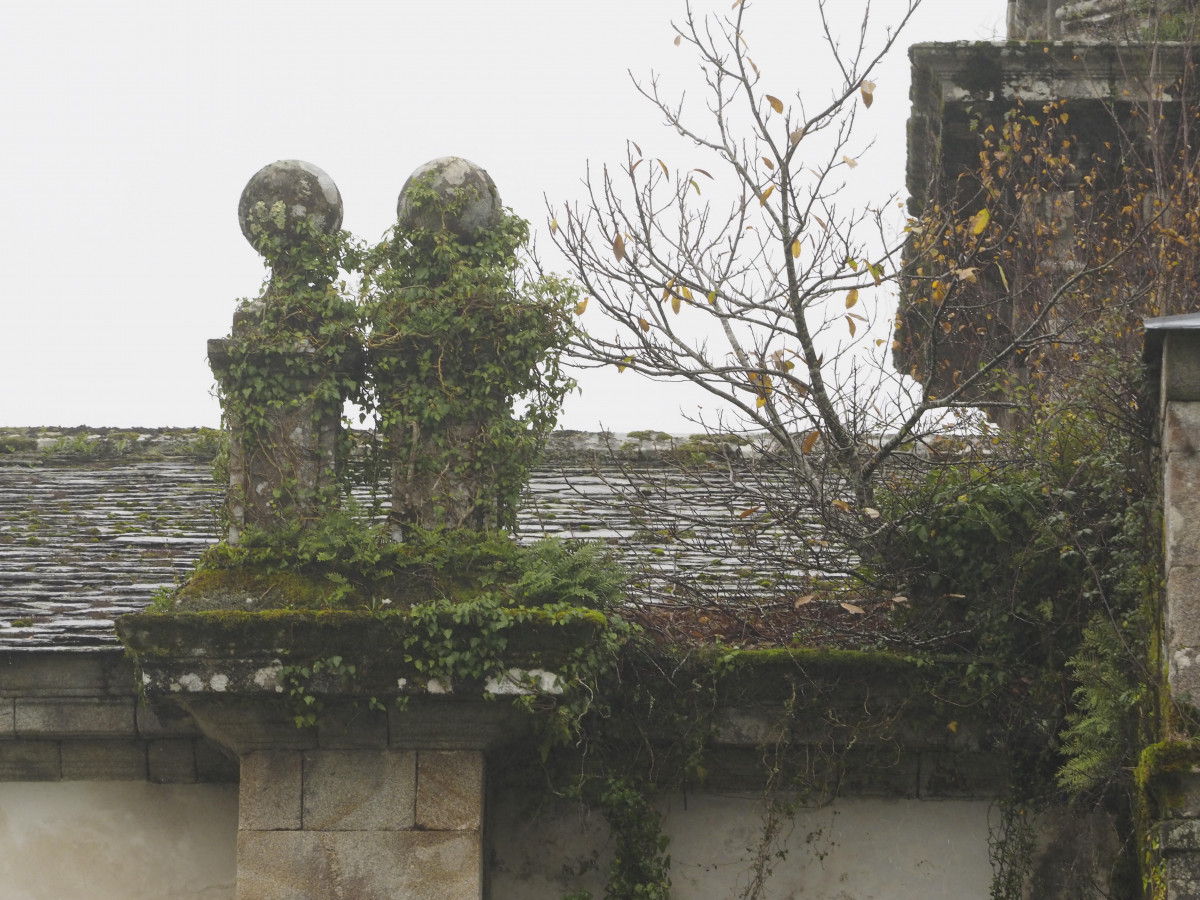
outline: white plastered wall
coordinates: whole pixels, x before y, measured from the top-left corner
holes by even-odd
[[[237,785],[160,785],[129,781],[0,783],[0,895],[7,900],[231,900],[235,895],[237,803]]]

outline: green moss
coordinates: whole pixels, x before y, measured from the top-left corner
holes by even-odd
[[[1174,775],[1200,769],[1200,741],[1168,741],[1152,744],[1144,748],[1135,771],[1135,783],[1139,789],[1146,790]]]
[[[170,609],[181,611],[220,610],[256,611],[286,609],[318,609],[327,606],[332,587],[322,578],[290,572],[271,572],[259,569],[235,568],[231,569],[207,569],[196,572],[171,600]]]

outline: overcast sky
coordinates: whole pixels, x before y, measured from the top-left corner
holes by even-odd
[[[437,156],[464,155],[489,170],[505,203],[543,232],[538,244],[551,267],[543,194],[558,203],[579,198],[587,162],[620,164],[629,138],[669,162],[678,140],[636,94],[627,75],[662,71],[665,89],[698,89],[695,61],[672,42],[685,0],[489,0],[289,2],[33,1],[0,4],[0,146],[6,213],[0,217],[0,256],[6,276],[0,307],[0,425],[216,426],[220,416],[205,355],[206,339],[227,334],[237,298],[258,293],[264,269],[236,226],[236,205],[245,181],[265,164],[280,158],[308,159],[331,174],[345,199],[344,227],[374,242],[394,220],[397,192],[412,169]],[[826,95],[828,81],[807,48],[816,0],[753,0],[745,32],[768,91],[781,97]],[[683,416],[704,412],[688,392],[613,374],[583,379],[584,391],[569,398],[561,424],[570,428],[696,430]],[[879,197],[902,192],[908,77],[906,57],[900,52],[877,78],[876,101],[863,123],[879,140],[853,176]],[[1002,38],[1005,0],[925,0],[903,42]],[[874,0],[875,20],[881,26],[902,10],[903,0]],[[728,13],[730,0],[696,0],[696,12]],[[849,9],[855,0],[830,0],[830,9]]]

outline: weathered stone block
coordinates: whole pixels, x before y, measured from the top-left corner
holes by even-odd
[[[18,698],[15,702],[15,732],[22,737],[65,737],[70,738],[135,736],[136,732],[133,698],[80,697],[76,698]]]
[[[336,749],[351,749],[386,748],[388,744],[388,719],[385,711],[366,709],[365,704],[361,707],[350,705],[339,705],[323,710],[317,728],[317,743],[321,748]]]
[[[1172,698],[1178,701],[1200,706],[1200,647],[1196,646],[1168,646],[1169,687]]]
[[[14,741],[0,743],[0,781],[57,781],[61,779],[61,760],[59,743],[54,741]]]
[[[484,754],[479,751],[420,751],[417,756],[416,826],[420,828],[447,831],[478,831],[482,826],[484,795]]]
[[[918,796],[920,781],[919,757],[917,753],[901,754],[892,748],[873,748],[865,750],[849,750],[842,756],[837,753],[829,760],[818,755],[813,765],[815,775],[813,782],[818,789],[830,794],[836,792],[858,797],[869,796],[875,797],[914,798]],[[824,750],[814,748],[817,755]]]
[[[970,798],[991,799],[1003,794],[1010,769],[1006,759],[996,754],[988,753],[959,753],[934,751],[922,753],[920,757],[920,798],[925,799],[953,799]]]
[[[1200,452],[1200,402],[1171,402],[1166,405],[1162,424],[1161,449],[1164,454],[1179,452],[1188,455],[1194,455]]]
[[[191,712],[205,735],[241,756],[256,750],[269,749],[284,749],[299,750],[315,748],[317,741],[316,728],[296,728],[293,713],[279,702],[274,701],[233,703],[209,696],[190,698],[182,704]]]
[[[1179,772],[1159,773],[1155,779],[1154,797],[1159,816],[1164,819],[1200,819],[1200,771],[1193,770]]]
[[[1175,566],[1167,571],[1165,623],[1167,647],[1200,646],[1200,566]]]
[[[2,699],[0,702],[0,740],[15,738],[16,734],[15,727],[15,701],[11,699]]]
[[[1158,825],[1161,849],[1164,854],[1169,854],[1181,852],[1200,853],[1200,820],[1194,819],[1183,819],[1163,822]]]
[[[146,738],[189,737],[199,736],[200,732],[193,719],[178,707],[163,707],[157,710],[147,705],[139,703],[136,708],[136,723],[138,735]]]
[[[19,697],[96,695],[103,692],[107,684],[106,660],[103,654],[68,654],[48,652],[11,652],[0,654],[0,697]],[[127,686],[132,694],[134,683],[131,677]]]
[[[416,756],[415,752],[388,750],[317,750],[304,752],[303,807],[303,825],[306,830],[339,831],[343,830],[382,831],[412,828],[414,823],[416,786]]]
[[[193,739],[164,739],[147,742],[148,779],[153,783],[174,784],[188,784],[196,782],[196,770]]]
[[[242,757],[240,763],[239,806],[239,829],[245,831],[268,830],[296,830],[302,827],[303,758],[301,751],[255,751]]]
[[[748,707],[734,707],[718,711],[714,724],[714,740],[722,744],[740,746],[759,746],[776,743],[781,739],[788,724],[786,716],[782,716],[778,708],[767,709]]]
[[[1200,455],[1194,452],[1174,451],[1166,457],[1163,476],[1164,490],[1164,521],[1167,570],[1179,566],[1200,565],[1200,530],[1193,526],[1200,521]]]
[[[1189,856],[1168,858],[1165,862],[1167,889],[1166,900],[1194,900],[1200,896],[1200,862]]]
[[[315,895],[327,900],[478,900],[482,895],[482,866],[480,842],[475,835],[443,832],[383,832],[241,831],[238,837],[237,900],[311,900]]]
[[[84,741],[64,741],[61,746],[62,779],[67,780],[145,780],[147,776],[147,749],[145,743],[135,740],[88,740]]]
[[[521,731],[526,721],[507,703],[491,703],[443,697],[424,698],[412,697],[406,708],[388,707],[389,744],[394,748],[444,750],[476,750],[493,746]]]
[[[482,889],[479,843],[472,836],[414,832],[353,832],[331,833],[297,832],[245,832],[239,835],[238,900],[277,900],[312,897],[312,885],[322,885],[321,896],[341,900],[403,897],[407,900],[455,900],[481,897]]]
[[[205,739],[195,739],[193,743],[196,767],[196,781],[206,783],[215,783],[236,784],[239,780],[239,764],[238,759],[218,745]]]
[[[1193,330],[1168,331],[1164,336],[1161,375],[1162,398],[1169,403],[1176,401],[1188,403],[1200,400],[1200,334]]]

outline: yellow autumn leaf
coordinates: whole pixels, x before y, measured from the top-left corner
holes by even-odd
[[[767,400],[765,396],[760,395],[756,399],[756,407],[761,408],[766,405]]]
[[[582,301],[575,305],[574,310],[575,314],[581,315],[585,312],[590,298],[584,298]]]
[[[760,197],[760,206],[765,206],[768,198],[774,190],[774,186],[770,186]]]
[[[777,113],[782,113],[784,109],[783,101],[771,95],[766,95],[766,99],[772,108]]]
[[[972,235],[980,235],[987,227],[990,221],[990,213],[985,207],[975,214],[970,221],[970,230]]]
[[[839,605],[844,609],[849,612],[856,615],[865,615],[865,610],[858,606],[847,602],[841,602]]]
[[[811,453],[819,439],[820,435],[819,431],[815,430],[806,435],[801,445],[802,453],[806,455]]]
[[[660,158],[657,160],[663,172],[665,177],[669,178],[670,176],[669,170],[667,166],[663,160]]]
[[[650,329],[650,325],[648,321],[641,317],[640,316],[638,320],[640,328],[644,332],[648,332]]]
[[[957,721],[951,721],[946,726],[948,730],[952,733],[957,733],[958,727]]]
[[[633,356],[626,356],[618,365],[618,372],[621,373],[627,368],[627,366],[633,362]]]
[[[683,298],[689,302],[693,302],[693,297],[691,291],[686,285],[681,287],[681,294]]]
[[[798,237],[793,242],[791,246],[791,251],[793,258],[799,258],[801,251],[801,243]]]
[[[876,85],[873,82],[865,81],[860,85],[860,92],[864,105],[869,109],[873,102],[873,96]]]
[[[551,234],[556,234],[559,229],[559,225],[556,218],[552,218],[550,224],[550,228]]]
[[[677,295],[672,295],[671,300],[671,306],[674,313],[677,314],[681,311],[681,298]]]
[[[857,304],[859,297],[859,290],[856,288],[852,288],[848,293],[845,301],[845,305],[847,309],[853,308]]]
[[[845,316],[848,325],[851,338],[854,337],[856,333],[856,326],[854,320],[849,316]]]
[[[850,168],[855,168],[858,164],[857,160],[843,154],[842,161]]]
[[[676,279],[673,276],[667,283],[664,287],[662,299],[665,301],[669,296]]]

